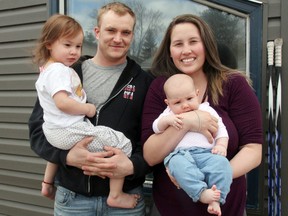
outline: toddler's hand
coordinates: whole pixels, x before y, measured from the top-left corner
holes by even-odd
[[[96,106],[92,104],[88,103],[86,105],[88,109],[88,112],[85,114],[89,117],[91,117],[95,116],[96,112]]]

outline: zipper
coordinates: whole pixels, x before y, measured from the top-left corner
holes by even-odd
[[[88,190],[89,195],[91,192],[91,186],[90,182],[91,176],[88,176],[88,187],[87,185],[88,189],[87,187]]]
[[[132,76],[129,81],[114,95],[111,97],[100,107],[99,108],[96,113],[96,120],[95,125],[98,125],[98,121],[100,112],[103,107],[109,102],[113,99],[120,94],[120,92],[132,82],[133,78]],[[89,194],[91,194],[91,176],[88,176],[88,182],[87,189]]]
[[[101,107],[99,107],[98,111],[96,113],[96,121],[95,125],[98,125],[98,121],[100,112],[103,107],[109,102],[113,99],[120,94],[120,92],[132,82],[133,78],[132,76],[129,81],[114,95],[107,100]]]

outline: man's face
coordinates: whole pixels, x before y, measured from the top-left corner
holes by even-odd
[[[95,34],[98,41],[98,47],[97,54],[102,64],[114,65],[123,63],[126,59],[126,56],[130,47],[133,37],[133,29],[135,21],[128,13],[122,16],[119,15],[112,11],[108,11],[108,12],[102,15],[101,21],[95,29]]]

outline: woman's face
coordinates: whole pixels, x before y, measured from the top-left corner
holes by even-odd
[[[170,55],[176,67],[181,71],[186,74],[191,75],[195,75],[195,73],[203,72],[203,67],[205,60],[205,48],[199,33],[198,28],[194,24],[190,23],[182,23],[175,25],[171,33]]]

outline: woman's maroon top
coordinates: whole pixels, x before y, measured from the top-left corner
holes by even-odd
[[[257,143],[262,144],[263,140],[262,119],[260,106],[254,91],[248,84],[245,78],[239,75],[232,75],[223,86],[224,96],[219,98],[219,106],[214,106],[208,95],[208,101],[213,108],[218,112],[227,128],[229,136],[229,141],[227,155],[228,160],[232,159],[243,145],[251,143]],[[188,215],[203,216],[212,216],[207,211],[207,205],[198,202],[194,203],[190,197],[182,190],[178,190],[168,177],[165,171],[163,163],[156,165],[153,169],[154,180],[153,183],[153,197],[156,205],[161,215],[166,216],[172,216],[179,215],[184,216]],[[166,79],[163,77],[157,77],[152,83],[147,94],[144,109],[142,121],[142,138],[143,144],[149,136],[153,134],[152,127],[153,122],[166,107],[164,102],[165,96],[163,89],[163,85]],[[226,202],[221,208],[223,216],[243,216],[246,200],[246,180],[245,175],[233,180],[230,191],[227,197]]]

